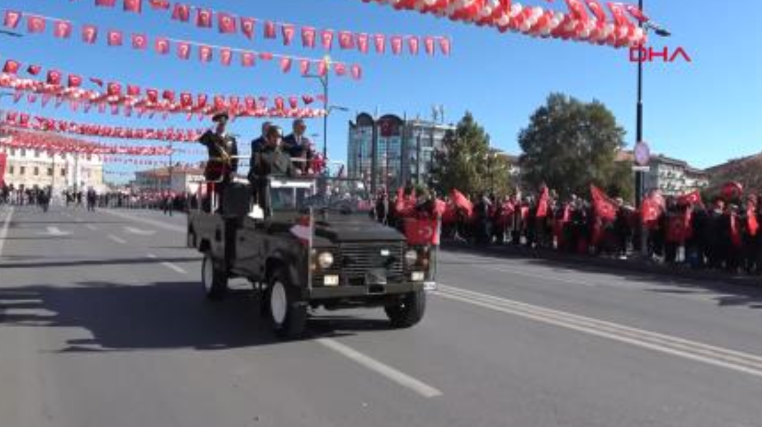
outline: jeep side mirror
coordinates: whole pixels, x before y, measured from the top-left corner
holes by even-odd
[[[255,204],[252,208],[251,212],[247,215],[251,218],[256,221],[261,221],[265,219],[264,211],[259,205]]]

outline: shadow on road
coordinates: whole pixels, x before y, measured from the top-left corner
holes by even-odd
[[[654,286],[645,289],[650,292],[668,294],[700,294],[715,301],[720,307],[743,306],[753,309],[762,309],[762,277],[749,276],[738,278],[719,272],[707,272],[707,278],[697,277],[695,271],[689,271],[676,267],[671,269],[663,266],[650,266],[650,270],[645,267],[639,270],[636,266],[626,265],[617,266],[615,261],[602,265],[598,259],[578,257],[568,260],[559,259],[564,254],[558,254],[545,258],[532,251],[497,248],[478,248],[446,247],[446,251],[455,254],[462,254],[523,261],[530,265],[564,273],[573,272],[615,275],[619,276],[624,280],[653,283],[669,287]],[[481,261],[468,260],[458,261],[446,260],[439,259],[440,265],[496,265],[495,260],[488,258]]]
[[[5,269],[22,269],[45,268],[68,267],[103,266],[124,265],[159,264],[165,262],[173,262],[178,263],[194,261],[198,261],[199,257],[177,257],[173,258],[131,258],[109,259],[83,260],[59,261],[0,263],[0,268]]]
[[[15,288],[0,288],[0,326],[15,326],[57,328],[81,328],[87,330],[91,338],[68,339],[66,347],[57,351],[65,353],[184,349],[219,350],[280,344],[284,341],[275,338],[266,319],[260,313],[260,302],[250,290],[232,290],[224,301],[212,303],[204,300],[198,283],[186,282],[166,282],[141,285],[124,285],[105,282],[85,282],[67,287],[46,285],[26,286]],[[340,316],[310,318],[306,339],[329,336],[333,337],[350,335],[357,331],[375,331],[388,329],[389,322]]]

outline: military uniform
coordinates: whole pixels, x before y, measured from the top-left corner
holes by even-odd
[[[219,206],[223,206],[223,200],[225,191],[232,179],[238,168],[238,159],[232,157],[239,155],[235,138],[226,134],[220,135],[210,130],[209,129],[198,141],[208,149],[208,158],[204,173],[205,179],[215,183],[215,190],[219,197]]]

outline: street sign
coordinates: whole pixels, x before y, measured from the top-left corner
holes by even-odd
[[[634,148],[634,153],[635,161],[636,165],[641,166],[647,166],[650,161],[650,148],[646,142],[641,141],[636,144]]]
[[[635,172],[642,172],[646,173],[650,172],[650,166],[633,166],[632,169]]]

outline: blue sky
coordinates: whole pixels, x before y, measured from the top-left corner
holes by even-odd
[[[469,109],[492,136],[493,145],[512,153],[518,153],[517,133],[527,125],[530,114],[555,90],[586,100],[598,99],[606,104],[628,132],[628,144],[634,141],[636,68],[628,59],[628,51],[577,43],[537,39],[437,19],[431,16],[402,12],[356,0],[306,0],[250,1],[194,0],[193,4],[260,18],[362,32],[396,34],[443,34],[453,38],[453,56],[436,58],[349,53],[335,49],[334,59],[363,64],[364,80],[333,79],[331,102],[351,109],[350,113],[335,112],[330,121],[330,149],[332,159],[345,160],[348,121],[360,110],[429,118],[432,104],[444,104],[448,121],[455,121]],[[740,0],[725,4],[683,0],[662,1],[646,0],[646,11],[675,34],[671,39],[653,41],[654,46],[683,47],[693,59],[693,63],[647,64],[645,79],[645,137],[654,151],[681,158],[701,168],[762,150],[762,78],[762,56],[758,53],[762,32],[757,20],[762,14],[762,1]],[[322,50],[302,49],[298,42],[290,47],[260,37],[252,43],[240,35],[225,35],[168,20],[163,14],[146,9],[141,17],[114,9],[94,8],[92,0],[2,0],[2,10],[12,9],[75,20],[75,34],[70,41],[60,41],[49,35],[31,35],[20,39],[0,38],[0,57],[112,80],[181,91],[233,94],[318,94],[318,81],[300,78],[296,70],[287,75],[281,74],[274,63],[249,69],[177,60],[173,54],[166,57],[125,47],[111,49],[101,42],[94,46],[81,44],[76,23],[98,24],[102,31],[111,28],[224,45],[320,58]],[[22,101],[15,106],[5,97],[0,106],[80,121],[138,127],[189,126],[183,117],[168,121],[128,118],[95,113],[71,113],[66,109],[30,107]],[[258,133],[259,120],[241,119],[233,127],[246,143]],[[311,121],[309,133],[322,133],[322,120]],[[542,0],[526,0],[525,5],[549,4]],[[561,1],[552,7],[565,8]]]

